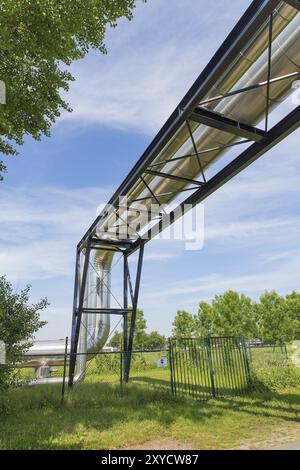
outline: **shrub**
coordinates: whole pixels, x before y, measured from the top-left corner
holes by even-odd
[[[257,390],[268,389],[274,391],[283,390],[292,387],[300,386],[300,369],[295,366],[287,359],[268,359],[267,361],[256,363],[253,368],[252,381],[253,388]]]
[[[20,361],[25,351],[31,346],[34,335],[46,322],[40,321],[39,311],[48,306],[48,299],[41,299],[38,303],[30,305],[29,301],[30,285],[19,293],[14,292],[11,283],[4,277],[0,277],[0,339],[6,344],[6,365],[0,365],[0,390],[6,388],[10,385],[15,382],[16,377],[14,368],[16,363]]]

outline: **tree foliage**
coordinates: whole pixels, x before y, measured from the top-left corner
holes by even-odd
[[[300,298],[294,297],[295,302],[292,303],[290,296],[286,297],[281,296],[274,291],[270,292],[267,292],[260,297],[260,302],[255,305],[255,310],[258,326],[258,335],[263,341],[272,344],[291,341],[296,338],[299,332],[299,319],[298,321],[300,310]]]
[[[286,342],[300,338],[300,293],[294,292],[281,297],[276,291],[266,292],[260,297],[259,302],[255,302],[245,295],[232,291],[227,291],[222,295],[218,295],[213,298],[211,303],[200,301],[197,314],[193,315],[185,311],[178,311],[173,322],[173,335],[176,337],[201,337],[209,335],[218,336],[243,336],[247,339],[258,338],[267,343],[273,344]]]
[[[145,333],[145,335],[143,339],[142,340],[142,348],[146,350],[153,350],[164,349],[166,346],[166,340],[165,336],[160,334],[156,331],[153,331],[149,333]]]
[[[173,327],[172,334],[174,337],[183,338],[183,337],[190,338],[194,336],[195,332],[195,324],[193,315],[192,315],[188,312],[184,310],[178,310],[173,322]]]
[[[46,298],[42,299],[36,304],[29,304],[30,285],[19,293],[14,292],[11,283],[4,277],[0,277],[0,339],[6,344],[6,365],[0,365],[0,388],[9,384],[12,379],[14,366],[20,360],[24,353],[32,344],[34,334],[43,326],[47,323],[40,320],[39,312],[48,306],[48,302]]]
[[[253,304],[252,300],[244,295],[230,290],[221,295],[216,295],[212,301],[210,317],[211,321],[211,334],[222,336],[236,336],[255,337],[256,331],[256,326],[255,317],[253,314]],[[201,310],[199,307],[200,318],[203,311],[203,305]]]
[[[162,335],[155,331],[147,333],[147,321],[145,320],[143,310],[137,309],[137,314],[136,319],[134,339],[134,349],[143,349],[148,350],[163,349],[166,345],[166,338]],[[123,335],[120,331],[116,331],[108,344],[112,347],[119,349],[122,343]],[[127,326],[128,324],[128,331],[127,333],[129,338],[130,325],[131,315],[129,312]]]
[[[44,135],[49,136],[51,126],[61,114],[62,110],[71,111],[68,105],[61,97],[61,91],[68,91],[70,82],[74,80],[68,68],[74,60],[82,59],[92,48],[106,54],[104,40],[106,29],[116,27],[118,19],[124,17],[131,21],[135,0],[3,0],[0,3],[0,79],[6,84],[6,105],[0,105],[0,152],[7,155],[17,153],[14,144],[22,144],[25,136],[29,135],[38,141]],[[0,161],[0,179],[5,167]]]

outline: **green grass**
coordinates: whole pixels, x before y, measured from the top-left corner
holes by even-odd
[[[119,448],[163,437],[173,438],[183,443],[188,442],[195,448],[207,449],[235,447],[252,438],[263,439],[274,429],[287,431],[300,421],[300,389],[279,393],[253,393],[249,396],[211,400],[207,402],[195,402],[190,399],[174,399],[166,391],[131,385],[125,387],[121,395],[119,388],[113,385],[83,383],[74,393],[69,395],[64,406],[60,406],[57,399],[59,391],[56,387],[51,388],[17,389],[10,393],[10,410],[2,417],[0,427],[0,448],[6,449],[92,449]]]
[[[149,362],[135,362],[132,372],[132,382],[120,388],[117,384],[119,371],[102,364],[102,371],[100,377],[97,371],[100,365],[91,364],[88,369],[86,380],[67,393],[64,405],[60,404],[60,386],[36,387],[20,387],[10,390],[7,397],[0,399],[1,420],[0,425],[0,449],[118,449],[164,438],[174,439],[183,445],[188,444],[196,449],[224,449],[236,447],[246,443],[251,448],[255,448],[260,442],[267,441],[272,435],[272,445],[276,444],[277,439],[299,440],[300,418],[300,376],[299,369],[290,367],[283,363],[283,358],[268,358],[263,365],[262,357],[256,362],[260,364],[255,373],[255,381],[247,395],[236,397],[225,397],[202,402],[193,400],[189,397],[174,397],[170,394],[169,377],[169,370],[156,368],[154,355]],[[266,372],[272,367],[271,380]]]
[[[234,447],[252,439],[254,446],[256,441],[264,439],[276,430],[277,435],[291,433],[300,422],[300,388],[279,392],[263,390],[259,392],[253,391],[247,396],[222,398],[201,402],[194,401],[190,398],[174,398],[164,387],[152,388],[141,380],[139,384],[124,385],[122,393],[119,387],[113,384],[93,383],[84,382],[67,396],[63,407],[59,402],[60,387],[53,386],[42,388],[19,388],[9,392],[9,403],[4,403],[0,426],[0,449],[116,449],[141,443],[154,439],[171,438],[199,449],[218,449]]]

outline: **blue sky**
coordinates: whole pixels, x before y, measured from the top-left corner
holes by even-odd
[[[6,158],[8,173],[1,185],[0,214],[0,270],[20,289],[27,283],[32,283],[32,301],[46,295],[52,304],[42,316],[49,323],[37,336],[44,339],[61,338],[70,333],[75,246],[94,218],[99,204],[104,203],[121,182],[248,5],[248,0],[206,2],[202,0],[149,0],[147,4],[139,2],[132,22],[121,21],[118,28],[107,33],[108,56],[92,53],[84,60],[72,65],[72,71],[76,78],[67,97],[74,110],[73,114],[64,114],[52,130],[52,137],[38,142],[27,139],[18,157]],[[197,252],[186,252],[184,242],[155,241],[147,245],[140,297],[140,307],[144,309],[149,328],[170,334],[172,321],[177,309],[184,308],[195,313],[200,299],[207,300],[231,287],[256,299],[264,290],[273,288],[282,293],[299,288],[300,238],[299,189],[300,185],[299,130],[216,193],[205,202],[205,241],[203,249]],[[116,284],[116,296],[121,292]]]

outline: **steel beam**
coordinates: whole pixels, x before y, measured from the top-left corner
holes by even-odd
[[[131,312],[132,310],[133,309],[123,308],[83,308],[81,313],[99,314],[103,313],[107,314],[116,315],[123,315]]]
[[[128,344],[128,319],[127,315],[123,315],[123,356],[121,356],[122,366],[122,381],[125,381],[125,370],[127,358]],[[127,256],[128,255],[124,254],[123,259],[124,259],[123,270],[123,307],[127,309],[128,307],[128,261]],[[122,352],[122,344],[121,346],[121,354]]]
[[[156,195],[152,190],[151,188],[141,174],[140,178],[143,183],[150,193],[152,197],[151,196],[151,200],[153,198],[160,207],[160,202]]]
[[[90,238],[87,242],[84,264],[82,278],[79,290],[79,294],[78,309],[76,313],[76,318],[74,328],[72,333],[73,335],[71,345],[70,359],[69,376],[69,387],[72,387],[73,383],[75,369],[76,359],[80,329],[82,316],[83,307],[85,296],[86,287],[88,270],[90,254],[90,247],[91,241]]]
[[[297,8],[300,12],[300,1],[298,0],[284,0],[285,2],[286,3],[295,8],[296,10]]]
[[[74,286],[73,305],[72,322],[71,337],[71,341],[73,341],[76,322],[77,311],[78,305],[78,297],[80,281],[80,253],[77,249],[76,252],[75,273]]]
[[[211,153],[219,150],[223,150],[234,147],[240,145],[252,142],[252,141],[245,139],[247,140],[244,140],[225,145],[221,145],[197,152],[197,154],[195,153],[185,155],[169,159],[163,160],[160,162],[154,163],[150,165],[149,169],[152,169],[156,167],[163,166],[167,163],[172,163],[176,161],[184,160],[190,158],[195,158],[195,157]]]
[[[285,80],[291,79],[295,79],[300,76],[300,72],[292,72],[292,73],[270,79],[270,81],[266,80],[253,85],[252,85],[229,92],[222,95],[217,95],[211,98],[201,101],[199,104],[200,107],[210,104],[214,102],[244,93],[250,91],[263,87],[265,87],[270,83],[271,85]]]
[[[99,250],[102,246],[106,247],[104,246],[116,247],[126,249],[130,248],[132,246],[132,242],[130,241],[112,240],[106,239],[92,238],[91,240],[91,244],[94,246],[98,246],[99,248]]]
[[[203,108],[196,108],[192,113],[190,117],[191,120],[207,126],[215,128],[221,131],[225,132],[257,142],[260,142],[266,139],[266,132],[259,129],[243,123],[241,123],[229,118],[211,111],[209,111]]]
[[[198,151],[197,147],[192,130],[191,126],[189,121],[187,120],[186,122],[190,137],[190,138],[192,142],[195,154],[196,155],[199,167],[200,170],[203,178],[204,183],[206,183],[206,179],[203,168],[202,163],[200,158],[200,154]]]
[[[130,321],[130,327],[128,343],[128,347],[125,355],[124,380],[126,382],[128,382],[129,378],[131,363],[132,354],[134,338],[136,318],[138,301],[140,286],[141,274],[143,261],[144,249],[144,240],[139,240],[139,253],[137,269],[135,284],[133,302],[132,311]]]
[[[300,127],[300,106],[299,106],[291,112],[272,128],[267,132],[268,139],[260,143],[254,143],[243,152],[214,176],[204,185],[192,194],[181,203],[178,207],[193,207],[204,200],[231,179],[267,152]],[[163,219],[150,229],[147,233],[142,235],[143,241],[147,242],[159,234],[166,226]],[[180,216],[180,212],[177,208],[168,215],[170,221],[169,225],[173,224]],[[132,249],[128,250],[129,255],[139,248],[138,244],[134,242]]]
[[[203,182],[199,182],[199,181],[187,178],[180,176],[175,175],[157,171],[148,169],[150,170],[146,170],[145,173],[148,174],[164,178],[187,183],[201,186],[200,185],[204,184]]]
[[[119,199],[122,195],[128,194],[129,191],[159,153],[169,141],[182,124],[189,118],[191,113],[205,97],[215,82],[232,63],[240,52],[271,14],[278,6],[282,0],[254,0],[223,43],[199,77],[174,111],[160,131],[114,194],[102,212],[95,220],[77,246],[81,249],[89,237],[93,235],[98,225],[105,217],[110,206],[117,206]]]
[[[134,294],[131,279],[129,267],[128,262],[127,256],[123,255],[125,256],[126,270],[127,281],[129,288],[130,295],[131,299],[132,305],[134,304]]]
[[[269,36],[268,57],[268,70],[267,85],[266,102],[265,123],[265,132],[269,131],[268,130],[269,117],[270,99],[270,85],[271,75],[272,63],[272,59],[273,27],[273,12],[270,16],[269,27]]]

